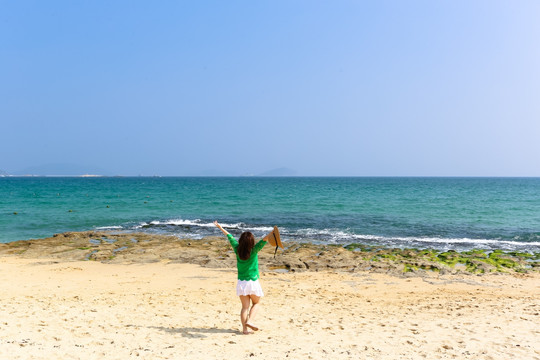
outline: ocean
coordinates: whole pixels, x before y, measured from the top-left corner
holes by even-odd
[[[431,248],[439,250],[501,249],[509,251],[540,252],[540,178],[469,178],[371,177],[149,177],[2,177],[0,181],[0,242],[43,238],[67,231],[102,230],[170,234],[185,238],[199,239],[211,235],[221,235],[211,222],[218,219],[235,236],[248,229],[258,236],[266,234],[275,225],[279,226],[283,240],[331,244],[359,243],[368,245],[403,248]]]

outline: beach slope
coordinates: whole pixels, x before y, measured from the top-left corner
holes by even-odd
[[[450,359],[540,359],[540,278],[538,274],[444,275],[433,277],[400,277],[379,273],[334,271],[275,272],[268,270],[262,273],[261,282],[266,294],[257,322],[261,329],[255,335],[241,335],[239,317],[240,303],[234,292],[236,273],[234,267],[206,268],[194,264],[166,261],[139,263],[104,263],[97,261],[76,261],[42,257],[38,259],[5,254],[0,260],[0,359],[124,359],[135,358],[158,359],[286,359]],[[269,255],[273,249],[265,248]]]

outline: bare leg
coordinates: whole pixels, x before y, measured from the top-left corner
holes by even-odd
[[[241,313],[240,314],[243,331],[244,334],[248,334],[250,333],[246,324],[248,320],[248,317],[250,305],[250,296],[247,296],[239,295],[242,305]]]
[[[249,316],[247,321],[246,322],[247,326],[254,330],[259,330],[257,329],[259,328],[254,325],[254,320],[260,306],[260,297],[255,295],[250,295],[250,299],[253,304],[249,312]]]

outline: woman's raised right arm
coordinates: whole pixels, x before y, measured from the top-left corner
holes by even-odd
[[[222,227],[217,221],[214,221],[214,225],[220,229],[226,236],[230,234],[224,229]]]

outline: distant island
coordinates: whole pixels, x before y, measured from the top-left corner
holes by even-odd
[[[28,167],[22,170],[16,171],[10,173],[0,169],[0,177],[99,177],[122,176],[128,176],[130,175],[111,174],[109,171],[95,167],[85,165],[67,164],[58,163],[56,164],[51,164]],[[224,176],[274,177],[279,177],[298,176],[297,171],[286,167],[281,167],[258,173],[255,172],[247,174],[236,173],[232,171],[208,170],[203,171],[197,174],[187,175],[169,175],[172,176],[215,176],[219,177]],[[140,174],[139,176],[149,176]]]
[[[107,176],[111,175],[108,171],[95,167],[83,165],[60,163],[51,164],[29,167],[19,171],[14,172],[12,175],[21,176],[71,176],[94,177]]]

